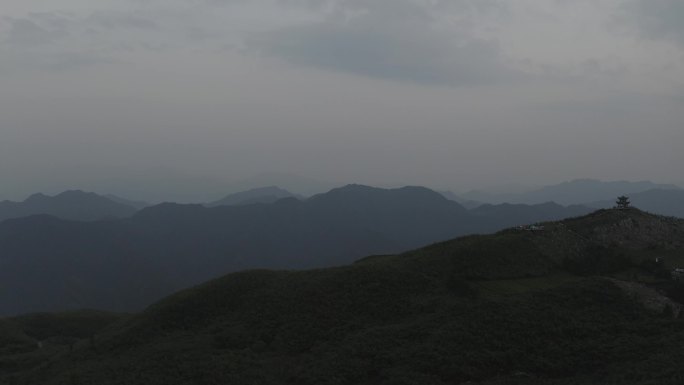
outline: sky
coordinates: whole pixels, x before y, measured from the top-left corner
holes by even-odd
[[[37,191],[48,193],[77,188],[151,200],[195,200],[216,198],[247,181],[266,183],[298,174],[310,186],[361,183],[383,186],[424,185],[441,190],[510,189],[556,183],[570,179],[639,180],[684,184],[684,0],[97,0],[1,0],[0,15],[0,199],[18,199]]]

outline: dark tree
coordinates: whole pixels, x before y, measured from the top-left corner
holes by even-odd
[[[616,207],[619,209],[626,209],[630,207],[630,202],[628,197],[626,196],[620,196],[619,198],[618,196],[616,203]]]

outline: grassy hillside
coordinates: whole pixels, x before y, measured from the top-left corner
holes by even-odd
[[[14,384],[19,373],[30,371],[49,360],[72,351],[81,343],[92,340],[94,336],[112,324],[126,317],[120,315],[90,310],[83,310],[63,313],[52,313],[30,314],[17,317],[0,319],[0,384]]]
[[[661,295],[655,288],[676,298],[683,291],[662,273],[680,262],[674,256],[682,254],[682,222],[634,211],[605,210],[577,219],[545,224],[544,231],[507,230],[494,235],[468,237],[441,243],[401,255],[369,257],[347,267],[297,272],[279,271],[251,271],[233,274],[173,295],[135,316],[117,322],[87,338],[82,334],[72,350],[61,350],[27,370],[9,372],[0,365],[3,381],[14,384],[454,384],[463,383],[514,384],[680,384],[684,379],[684,320],[679,318],[679,306]],[[22,335],[9,331],[16,344],[22,344]],[[663,253],[662,263],[654,263],[651,256]]]

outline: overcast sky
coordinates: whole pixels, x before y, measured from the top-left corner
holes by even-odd
[[[76,188],[139,195],[147,199],[190,199],[221,195],[230,183],[264,173],[287,173],[335,183],[355,182],[379,185],[419,184],[459,191],[497,186],[538,185],[585,177],[683,183],[684,145],[684,0],[97,0],[1,0],[0,15],[0,198],[22,198],[26,193]]]

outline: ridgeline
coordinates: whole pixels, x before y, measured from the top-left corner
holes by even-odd
[[[684,380],[684,321],[679,316],[683,289],[670,275],[671,269],[684,266],[684,221],[628,210],[600,210],[587,216],[505,230],[495,234],[464,237],[398,255],[372,256],[345,267],[294,272],[257,270],[231,274],[168,297],[139,314],[127,316],[81,314],[82,330],[53,326],[48,315],[29,325],[27,316],[4,319],[0,325],[0,338],[6,342],[0,356],[0,384],[457,384],[461,383],[508,384],[679,384]]]

